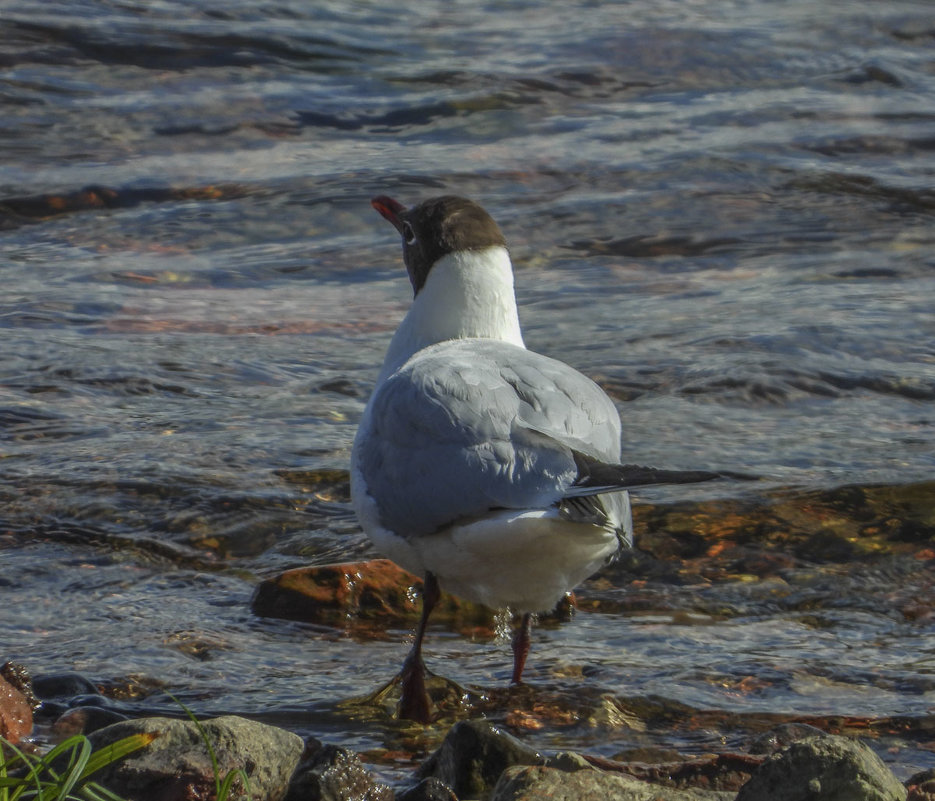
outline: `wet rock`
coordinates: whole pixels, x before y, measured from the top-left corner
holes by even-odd
[[[630,776],[593,769],[567,771],[542,765],[523,767],[519,766],[506,769],[490,795],[490,801],[539,801],[546,798],[573,801],[658,801],[733,801],[735,794],[730,792],[690,789],[677,789],[641,781]]]
[[[543,764],[547,767],[554,768],[566,772],[574,772],[580,770],[592,770],[593,766],[585,757],[580,754],[568,751],[562,751],[546,759]]]
[[[298,767],[289,786],[285,801],[393,801],[394,793],[387,785],[378,782],[370,771],[365,768],[356,754],[344,748],[326,745],[313,752],[311,756]]]
[[[817,737],[829,736],[819,728],[803,723],[792,722],[779,725],[757,737],[751,744],[749,750],[751,754],[771,755],[782,751],[794,742]]]
[[[429,700],[429,720],[454,719],[468,715],[479,697],[452,680],[426,669],[425,687]],[[398,720],[401,718],[402,682],[402,674],[397,674],[386,684],[358,702],[352,702],[347,706],[348,710],[356,703],[371,710],[381,709],[388,719]]]
[[[11,743],[16,744],[31,733],[33,725],[32,709],[29,702],[24,694],[5,679],[0,677],[0,736]]]
[[[101,706],[93,705],[75,707],[68,709],[59,716],[51,726],[53,734],[62,739],[79,734],[88,734],[113,724],[127,720],[127,716],[113,710]]]
[[[128,801],[189,801],[194,798],[214,798],[216,774],[202,735],[194,722],[160,718],[149,718],[118,723],[90,734],[89,739],[96,750],[133,734],[154,733],[159,735],[150,745],[99,771],[94,780]],[[296,735],[278,728],[232,716],[226,716],[204,721],[200,724],[215,753],[221,780],[232,770],[244,770],[249,781],[251,797],[277,801],[284,796],[304,748],[302,740]]]
[[[745,784],[764,761],[764,757],[728,752],[674,761],[652,763],[634,762],[617,762],[594,756],[587,756],[588,763],[600,769],[624,774],[647,783],[683,790],[714,790],[735,793]]]
[[[553,690],[548,688],[523,685],[489,689],[486,695],[492,702],[488,709],[489,714],[498,715],[504,710],[503,722],[512,731],[537,731],[584,726],[609,732],[622,730],[645,731],[646,723],[639,710],[626,700],[613,697],[597,685],[589,684],[579,665],[561,666],[555,671],[556,675],[577,680],[580,686],[572,692],[562,689]]]
[[[387,560],[378,560],[292,569],[259,584],[251,601],[252,612],[261,616],[309,622],[332,626],[344,627],[361,621],[386,625],[409,621],[415,624],[421,612],[420,594],[412,589],[421,586],[421,580]],[[433,614],[433,622],[446,621],[455,629],[481,627],[492,630],[493,613],[484,606],[470,604],[444,593]]]
[[[689,581],[700,574],[711,580],[726,580],[746,576],[764,578],[780,575],[787,569],[807,563],[840,562],[886,558],[898,554],[914,555],[920,559],[932,559],[931,541],[935,533],[935,481],[893,486],[848,486],[818,490],[776,490],[752,497],[658,505],[640,503],[634,510],[634,523],[640,551],[627,554],[604,573],[618,586],[635,576],[672,582]]]
[[[435,777],[425,779],[415,786],[397,794],[396,801],[458,801],[457,794],[446,784]]]
[[[908,795],[906,789],[866,745],[837,736],[826,736],[797,742],[765,761],[741,789],[736,801],[859,801],[904,801]]]
[[[33,711],[37,710],[41,704],[34,692],[31,677],[26,667],[18,663],[12,662],[5,662],[0,669],[0,678],[4,679],[13,687],[23,694]]]
[[[99,695],[98,688],[88,679],[80,673],[72,672],[65,672],[36,677],[33,681],[33,688],[35,693],[42,701],[62,699],[69,699],[83,695]]]
[[[908,792],[907,801],[935,801],[935,769],[931,769],[914,775],[907,780],[906,785]]]
[[[488,795],[506,768],[519,765],[532,765],[542,761],[538,752],[515,738],[484,720],[461,721],[453,726],[438,749],[423,765],[419,771],[420,778],[435,777],[451,787],[458,797],[471,798]]]

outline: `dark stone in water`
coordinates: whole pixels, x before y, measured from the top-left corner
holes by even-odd
[[[55,735],[63,739],[78,734],[88,734],[116,723],[127,720],[127,716],[113,710],[95,705],[89,706],[79,706],[70,708],[57,718],[52,725],[52,730]]]
[[[297,768],[291,781],[285,801],[393,801],[394,793],[387,785],[377,782],[372,773],[365,768],[356,754],[346,749],[330,745],[325,745],[313,752],[311,756]]]
[[[113,706],[114,702],[109,698],[98,693],[85,693],[73,697],[68,700],[68,707],[98,707],[105,708]]]
[[[506,768],[518,765],[531,765],[541,762],[542,758],[538,752],[502,730],[483,720],[459,722],[451,729],[440,747],[419,769],[419,777],[435,777],[451,787],[459,797],[470,798],[487,795],[495,785]]]
[[[908,796],[907,801],[935,801],[935,768],[912,775],[907,781],[906,785],[908,789]]]
[[[33,681],[33,688],[37,696],[42,700],[72,698],[82,695],[100,695],[97,687],[88,679],[80,673],[72,672],[66,672],[36,677]]]

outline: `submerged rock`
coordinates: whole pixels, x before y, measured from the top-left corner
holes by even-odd
[[[370,771],[365,768],[356,754],[346,749],[326,744],[317,750],[297,768],[290,784],[286,801],[393,801],[394,793],[387,785],[378,782]]]
[[[518,765],[531,765],[541,762],[542,758],[538,752],[485,720],[461,721],[453,726],[438,749],[423,765],[419,772],[421,778],[434,777],[446,784],[461,798],[485,797],[495,785],[506,768]]]
[[[115,724],[91,734],[89,739],[96,750],[134,734],[153,733],[159,735],[150,745],[99,771],[94,777],[95,781],[128,801],[188,801],[194,798],[214,798],[217,777],[204,737],[209,741],[218,762],[218,774],[222,780],[230,771],[245,770],[251,797],[271,801],[283,799],[304,748],[301,738],[285,730],[233,716],[226,716],[200,722],[205,737],[194,722],[162,718],[131,720]]]
[[[44,704],[51,701],[71,700],[78,696],[90,696],[99,695],[99,690],[93,682],[82,674],[75,672],[65,672],[38,676],[33,679],[32,685],[35,693]]]
[[[63,712],[53,723],[51,729],[55,736],[62,739],[79,734],[88,734],[119,722],[127,720],[128,716],[114,710],[95,705],[85,705],[71,708]]]
[[[766,760],[739,792],[736,801],[843,801],[904,801],[908,795],[906,789],[886,767],[876,754],[864,744],[841,737],[831,735],[795,742],[784,750]]]
[[[314,567],[295,568],[259,584],[251,601],[251,611],[260,616],[303,621],[341,627],[363,623],[397,624],[401,621],[417,622],[421,611],[419,593],[414,588],[421,588],[421,580],[386,559],[377,559],[366,561]],[[445,593],[433,613],[433,621],[447,621],[453,629],[470,629],[480,627],[492,630],[494,614],[484,606],[467,603]]]
[[[777,726],[755,738],[749,748],[751,754],[771,755],[782,751],[794,742],[818,737],[831,736],[816,727],[808,724],[796,722],[789,722]]]

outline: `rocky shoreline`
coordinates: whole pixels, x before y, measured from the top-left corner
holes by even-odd
[[[129,801],[214,799],[217,776],[243,770],[250,790],[230,796],[293,801],[514,801],[539,799],[653,801],[935,801],[935,770],[924,756],[935,750],[935,713],[887,717],[797,716],[752,710],[748,713],[698,709],[662,697],[618,695],[583,681],[570,696],[546,686],[487,689],[475,694],[439,677],[433,693],[438,722],[405,746],[390,781],[374,772],[395,761],[388,752],[360,753],[248,718],[229,715],[197,722],[170,717],[173,704],[148,700],[164,688],[155,680],[120,679],[98,684],[74,672],[30,678],[26,670],[8,663],[0,671],[0,736],[28,750],[31,737],[46,746],[81,733],[98,749],[135,731],[159,734],[150,745],[95,775],[95,780]],[[590,611],[625,613],[646,608],[680,614],[683,607],[666,599],[669,587],[725,582],[765,588],[763,604],[801,608],[822,600],[802,593],[803,584],[774,578],[796,570],[835,571],[837,589],[842,571],[878,565],[890,570],[900,559],[902,584],[883,583],[870,600],[896,618],[923,625],[932,619],[932,483],[901,488],[843,488],[823,493],[777,494],[753,514],[743,500],[640,509],[641,549],[586,584],[577,605]],[[257,583],[250,611],[259,618],[287,618],[367,637],[390,628],[411,628],[419,612],[412,588],[418,581],[384,560],[290,569]],[[608,757],[562,749],[537,751],[521,739],[538,731],[564,731],[576,725],[598,732],[651,731],[662,735]],[[436,622],[460,636],[489,635],[495,624],[491,611],[445,596],[436,612]],[[365,699],[341,701],[335,712],[395,731],[393,687]],[[877,750],[915,748],[910,770],[923,770],[902,783],[870,747],[872,741]],[[683,739],[698,732],[717,733],[692,757],[659,746],[676,730]],[[713,616],[725,614],[720,601],[699,596],[691,608]],[[752,676],[737,692],[755,691],[757,676]],[[755,600],[735,614],[759,614]],[[559,621],[574,612],[567,606],[554,611]],[[212,743],[218,765],[211,760],[205,741]]]
[[[902,784],[861,739],[829,734],[807,724],[783,723],[757,738],[746,753],[726,753],[669,761],[617,761],[573,752],[541,753],[486,719],[463,720],[451,726],[438,749],[400,786],[391,787],[365,766],[358,753],[311,738],[307,741],[284,729],[232,715],[197,722],[156,716],[128,720],[96,702],[94,685],[76,673],[30,680],[24,669],[7,664],[0,679],[0,735],[13,742],[27,738],[33,729],[33,710],[59,740],[73,733],[85,733],[96,751],[134,733],[156,735],[150,745],[97,772],[93,780],[128,801],[189,801],[216,797],[216,779],[232,771],[243,771],[249,792],[239,787],[232,796],[272,801],[529,801],[536,799],[655,801],[931,801],[935,798],[935,770],[919,773]]]

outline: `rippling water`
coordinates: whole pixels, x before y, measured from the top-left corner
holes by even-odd
[[[628,458],[657,466],[727,468],[765,476],[756,486],[707,485],[687,493],[696,502],[793,486],[810,492],[847,485],[906,485],[932,478],[935,466],[935,28],[929,3],[420,2],[401,8],[368,2],[12,2],[0,7],[0,573],[2,653],[41,671],[75,667],[98,679],[142,673],[166,682],[207,709],[246,712],[321,733],[334,713],[327,700],[372,690],[403,655],[404,632],[374,642],[251,617],[247,604],[256,578],[297,564],[355,558],[367,551],[347,505],[346,470],[351,439],[390,334],[410,296],[393,232],[369,209],[369,196],[388,193],[407,203],[446,191],[474,196],[495,215],[511,243],[526,341],[596,377],[620,403]],[[902,588],[908,566],[853,576],[845,558],[831,566],[844,576],[814,602],[821,625],[766,602],[701,627],[670,612],[697,608],[701,590],[663,583],[647,612],[588,615],[540,634],[541,681],[566,660],[599,662],[598,689],[661,696],[703,708],[923,716],[935,701],[935,630],[924,615],[905,620],[862,602]],[[464,681],[493,685],[506,679],[504,648],[448,638],[432,644]],[[739,673],[774,677],[753,695],[736,689]],[[704,589],[725,605],[744,584],[729,580]],[[641,492],[642,501],[665,504],[686,496],[682,489]],[[365,747],[377,734],[340,725],[340,736]],[[930,598],[929,566],[908,582]],[[856,598],[854,609],[833,611],[834,593]],[[890,760],[918,767],[927,758],[903,754]],[[789,586],[810,580],[807,571],[783,578]]]

